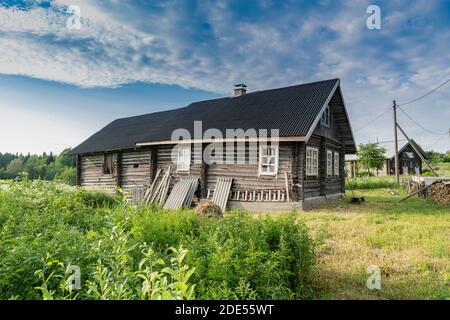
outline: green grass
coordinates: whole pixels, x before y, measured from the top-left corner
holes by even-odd
[[[346,186],[347,190],[368,189],[374,189],[387,188],[396,189],[399,187],[395,180],[395,176],[378,176],[376,177],[363,177],[351,178],[346,181]]]
[[[401,203],[397,201],[405,194],[401,191],[399,196],[392,196],[384,190],[355,190],[356,195],[365,196],[366,202],[362,204],[350,204],[344,200],[323,206],[302,215],[302,219],[306,222],[314,237],[321,236],[324,240],[318,251],[318,265],[316,283],[320,297],[326,299],[450,299],[450,208],[416,197]],[[367,268],[371,265],[378,265],[381,271],[381,290],[372,291],[366,288]]]
[[[443,176],[450,177],[450,162],[445,162],[447,163],[442,162],[440,163],[432,164],[432,166],[440,176]]]

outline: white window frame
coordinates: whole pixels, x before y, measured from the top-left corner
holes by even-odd
[[[331,109],[329,105],[327,105],[321,117],[321,124],[327,127],[330,127],[331,113]]]
[[[327,167],[326,174],[327,172],[327,177],[332,177],[333,175],[333,152],[331,150],[327,150],[327,164],[326,162]]]
[[[319,158],[319,149],[314,147],[307,147],[306,150],[306,165],[305,163],[306,169],[306,176],[318,176]]]
[[[339,177],[340,176],[339,171],[339,154],[338,152],[334,152],[334,175],[335,177]]]
[[[191,146],[192,145],[189,144],[185,145],[179,145],[177,148],[177,172],[189,172],[190,170],[191,156]]]
[[[258,171],[259,176],[276,176],[278,172],[279,162],[279,147],[275,146],[261,145],[259,148],[259,173]],[[265,150],[271,150],[269,155]],[[273,171],[268,170],[271,167],[273,167]],[[266,161],[263,159],[267,159]]]

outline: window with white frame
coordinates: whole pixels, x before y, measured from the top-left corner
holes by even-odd
[[[189,171],[190,169],[191,155],[191,146],[189,145],[179,145],[177,151],[177,171]]]
[[[259,175],[276,175],[278,171],[279,152],[278,146],[260,146],[259,153]]]
[[[340,153],[336,152],[334,154],[334,175],[337,177],[339,177],[339,154]]]
[[[321,118],[321,123],[325,126],[329,127],[330,125],[330,107],[328,104],[324,111]]]
[[[332,169],[333,171],[333,152],[331,150],[327,150],[327,176],[332,176],[333,174]]]
[[[319,152],[318,148],[308,147],[306,149],[306,175],[309,176],[318,176],[318,158]]]

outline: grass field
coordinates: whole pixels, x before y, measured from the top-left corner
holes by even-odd
[[[157,207],[137,208],[105,195],[50,182],[7,182],[0,182],[0,299],[74,299],[139,299],[160,298],[225,299],[450,299],[450,208],[416,197],[399,204],[398,199],[405,194],[397,188],[398,196],[393,196],[384,189],[355,190],[355,195],[365,195],[366,202],[359,205],[347,203],[346,199],[330,203],[299,215],[284,215],[277,213],[249,215],[231,211],[221,220],[197,219],[191,210],[167,211]],[[64,270],[69,264],[77,264],[82,270],[82,290],[75,294],[62,290],[65,279]],[[379,266],[381,273],[381,290],[370,290],[365,286],[368,277],[367,268],[372,265]],[[142,277],[146,278],[154,274],[162,285],[151,291],[143,291]],[[167,247],[181,248],[188,251],[168,252]],[[187,290],[181,292],[177,289],[181,286]]]
[[[442,162],[432,166],[434,167],[432,168],[436,168],[435,169],[440,176],[450,176],[450,163],[446,163]]]
[[[350,204],[344,200],[301,214],[314,237],[324,238],[317,251],[318,263],[316,273],[317,297],[323,299],[450,299],[450,208],[437,205],[428,200],[414,198],[398,204],[399,196],[393,196],[382,189],[376,190],[359,190],[354,193],[366,196],[366,202],[360,205]],[[381,290],[368,290],[365,284],[368,277],[367,267],[371,265],[378,265],[381,271]]]

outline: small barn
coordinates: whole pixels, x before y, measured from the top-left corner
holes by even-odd
[[[228,207],[236,207],[253,211],[286,210],[305,208],[312,204],[341,197],[345,191],[344,159],[346,154],[355,154],[356,148],[340,85],[339,78],[323,81],[249,93],[244,85],[236,86],[234,96],[192,103],[186,107],[115,120],[72,150],[77,160],[77,184],[84,187],[100,188],[114,194],[118,187],[130,193],[137,188],[145,189],[154,184],[155,180],[170,171],[170,183],[166,191],[169,196],[175,184],[186,178],[193,178],[198,182],[193,200],[198,202],[213,197],[219,178],[229,178],[231,188],[226,200]],[[181,132],[189,137],[173,139]],[[234,132],[232,136],[224,133],[230,131]]]
[[[418,175],[422,174],[423,163],[419,155],[407,140],[401,140],[399,143],[399,170],[400,174],[411,175]],[[395,175],[395,147],[394,142],[381,142],[376,145],[385,149],[385,158],[382,169],[372,169],[370,172],[376,176]],[[345,162],[346,170],[348,177],[356,177],[358,170],[357,162],[358,158],[356,155],[346,155]],[[411,141],[419,152],[420,152],[421,156],[427,160],[429,159],[426,153],[412,138]]]

